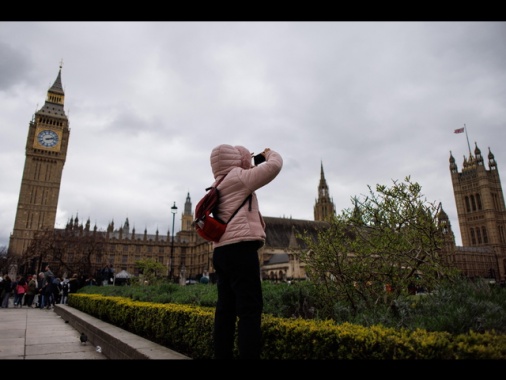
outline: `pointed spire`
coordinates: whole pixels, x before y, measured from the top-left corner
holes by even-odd
[[[439,204],[439,208],[440,210],[438,214],[438,219],[441,221],[447,221],[449,220],[448,216],[444,210],[443,209],[441,201]]]
[[[443,209],[441,201],[438,206],[440,210],[437,214],[438,221],[438,225],[442,232],[445,240],[446,242],[454,245],[455,243],[455,238],[451,225],[450,220],[446,212]]]
[[[495,160],[494,156],[489,147],[488,149],[489,151],[488,157],[489,161],[489,169],[492,170],[497,170],[497,164]]]
[[[321,161],[321,170],[319,188],[319,196],[320,198],[324,197],[324,198],[328,196],[328,188],[324,174],[323,164]]]
[[[451,173],[458,173],[458,168],[454,157],[453,156],[451,150],[450,153],[450,159],[449,157],[450,167],[449,165]]]
[[[107,229],[109,233],[110,231],[111,233],[114,232],[114,220],[112,220],[109,224]]]
[[[483,158],[481,154],[481,151],[478,147],[476,141],[475,143],[475,147],[474,154],[475,152],[476,163],[479,165],[483,165]]]
[[[315,204],[314,209],[314,221],[327,221],[331,219],[335,214],[335,206],[332,199],[330,197],[329,190],[326,181],[323,168],[323,164],[321,161],[321,171],[319,184],[318,189],[318,197]]]
[[[63,63],[63,61],[61,61],[58,74],[56,79],[52,86],[48,91],[56,94],[64,95],[64,92],[61,79],[61,71]]]
[[[62,119],[67,120],[67,117],[64,110],[64,101],[65,97],[62,84],[61,76],[61,72],[62,64],[60,64],[59,72],[55,81],[52,86],[47,92],[46,100],[43,107],[35,115],[44,116],[57,117]]]
[[[124,224],[123,229],[126,237],[129,234],[130,228],[128,217],[127,217]]]
[[[294,249],[299,248],[299,245],[296,238],[296,230],[294,226],[293,225],[290,234],[288,248],[290,249]]]
[[[192,206],[189,192],[188,191],[184,207],[184,214],[187,215],[192,215],[193,209],[192,211]]]

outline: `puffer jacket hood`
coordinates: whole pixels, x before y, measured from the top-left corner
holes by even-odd
[[[211,153],[210,160],[212,170],[214,178],[217,179],[222,176],[228,174],[231,169],[235,167],[241,167],[242,159],[241,152],[236,148],[231,145],[226,144],[222,144],[214,148]]]
[[[214,243],[214,247],[244,241],[265,241],[265,223],[259,210],[257,197],[255,191],[272,181],[279,173],[284,162],[278,152],[268,149],[264,151],[266,161],[258,166],[252,165],[252,156],[249,150],[243,146],[237,145],[221,144],[213,149],[210,156],[210,162],[215,182],[213,186],[224,176],[226,176],[218,187],[220,196],[217,212],[219,218],[228,223],[225,233],[218,243]],[[241,205],[251,194],[251,199],[242,206]]]
[[[239,152],[241,156],[241,163],[240,167],[244,169],[250,169],[252,166],[252,155],[248,149],[242,146],[237,146],[233,147],[236,148]]]

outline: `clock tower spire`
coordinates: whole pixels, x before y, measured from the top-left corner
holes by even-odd
[[[47,228],[51,229],[55,227],[56,214],[63,170],[66,159],[70,132],[68,119],[64,110],[64,102],[65,96],[62,85],[61,76],[62,63],[61,62],[56,80],[47,92],[45,103],[41,109],[36,112],[29,126],[25,152],[25,163],[22,178],[13,232],[10,237],[9,248],[9,255],[18,257],[24,253],[37,231]]]
[[[314,221],[330,221],[333,216],[335,216],[336,211],[335,206],[331,197],[330,198],[329,189],[324,175],[323,164],[321,162],[321,169],[320,180],[318,188],[318,198],[314,206]]]

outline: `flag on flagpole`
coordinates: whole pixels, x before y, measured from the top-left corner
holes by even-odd
[[[459,133],[463,133],[464,131],[464,127],[462,128],[456,129],[455,128],[454,133],[458,134]]]

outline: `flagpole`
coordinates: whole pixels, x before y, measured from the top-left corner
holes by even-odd
[[[467,132],[467,128],[465,124],[464,123],[464,128],[466,135],[466,137],[468,145],[469,153],[469,157],[472,157],[472,155],[469,141]]]

